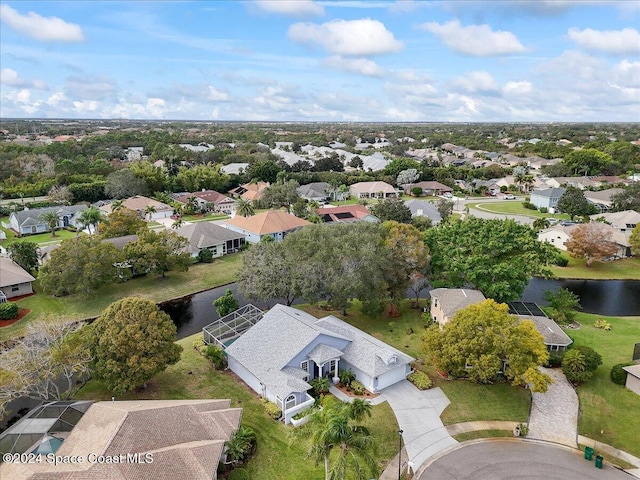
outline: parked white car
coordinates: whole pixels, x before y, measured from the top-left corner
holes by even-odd
[[[507,200],[515,200],[517,197],[515,195],[511,194],[508,194],[504,196],[504,199]]]

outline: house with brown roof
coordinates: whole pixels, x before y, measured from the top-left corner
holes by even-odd
[[[393,186],[385,182],[379,181],[375,181],[371,182],[361,182],[350,185],[349,192],[352,197],[360,199],[362,198],[366,199],[371,198],[382,199],[390,197],[399,196],[399,194]]]
[[[587,200],[591,203],[597,206],[601,211],[605,211],[611,209],[613,205],[612,197],[617,194],[623,192],[624,190],[620,188],[609,188],[609,189],[597,191],[584,191],[584,195]]]
[[[348,223],[356,221],[379,222],[379,219],[370,213],[366,206],[357,204],[359,205],[328,206],[317,209],[316,212],[325,223]]]
[[[142,218],[149,220],[154,220],[171,217],[174,212],[173,207],[153,199],[143,196],[133,196],[122,201],[122,206],[136,212]],[[99,206],[98,208],[107,214],[112,213],[113,203],[112,202]]]
[[[69,433],[56,442],[55,456],[80,459],[83,461],[59,463],[46,461],[30,463],[2,463],[2,478],[33,480],[76,480],[97,479],[132,480],[174,480],[178,479],[205,480],[217,480],[217,468],[225,450],[225,443],[239,427],[242,413],[242,408],[230,408],[230,399],[215,400],[159,400],[105,401],[92,404]]]
[[[33,293],[32,284],[35,278],[11,259],[0,255],[0,302],[16,297]]]
[[[256,215],[245,217],[237,216],[231,219],[226,220],[224,224],[225,227],[236,232],[243,234],[247,242],[252,243],[258,243],[264,236],[272,236],[275,241],[281,241],[286,235],[312,223],[280,210],[269,210]]]
[[[202,212],[214,211],[229,214],[236,212],[236,201],[228,196],[212,190],[203,190],[191,193],[183,193],[172,195],[176,202],[186,205],[194,199],[198,206],[198,209]]]
[[[254,202],[259,201],[262,197],[265,190],[271,185],[267,182],[261,182],[243,184],[229,191],[228,193],[235,197],[239,197],[247,201]]]
[[[425,181],[406,185],[404,189],[406,194],[411,194],[412,190],[416,188],[422,189],[422,195],[437,196],[441,195],[447,192],[453,193],[453,189],[448,186],[436,181]]]

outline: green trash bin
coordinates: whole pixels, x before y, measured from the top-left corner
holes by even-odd
[[[597,455],[595,459],[595,467],[601,469],[603,466],[603,456],[599,455]]]
[[[584,453],[584,458],[590,461],[591,460],[594,453],[594,448],[587,446],[585,446]]]

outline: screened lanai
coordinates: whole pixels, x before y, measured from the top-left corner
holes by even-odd
[[[213,344],[224,350],[228,346],[250,328],[263,318],[264,312],[250,303],[221,318],[208,325],[203,328],[203,339],[206,344]]]

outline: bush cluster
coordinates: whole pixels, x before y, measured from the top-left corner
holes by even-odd
[[[560,255],[557,255],[555,259],[554,260],[554,264],[561,267],[565,267],[568,265],[569,261],[567,258]]]
[[[524,201],[523,203],[522,201],[522,206],[527,209],[532,210],[537,210],[537,207],[529,201]]]
[[[421,371],[416,370],[406,378],[412,383],[420,390],[425,390],[431,388],[433,384],[431,380],[427,374]]]
[[[225,362],[224,354],[223,350],[213,345],[208,345],[205,352],[205,356],[211,361],[214,366],[215,370],[223,370]]]
[[[609,322],[602,318],[598,318],[594,323],[594,328],[598,329],[602,329],[607,331],[611,330],[611,325]]]
[[[250,476],[248,472],[243,468],[236,468],[230,472],[228,476],[228,480],[250,480]]]
[[[360,395],[364,394],[365,389],[363,384],[360,382],[356,380],[355,380],[351,382],[350,387],[356,395]]]
[[[625,385],[627,376],[627,372],[622,368],[624,367],[634,365],[634,362],[623,363],[617,364],[613,366],[610,373],[610,377],[613,383],[620,385]]]
[[[282,412],[280,408],[275,404],[271,402],[266,398],[263,397],[261,400],[266,412],[272,419],[277,420],[281,418]]]
[[[17,304],[12,302],[6,302],[0,304],[0,320],[9,320],[17,317],[18,315],[19,309]]]
[[[548,213],[548,208],[546,207],[540,207],[539,210],[542,213]]]

